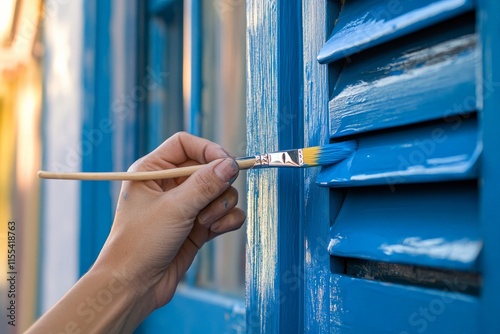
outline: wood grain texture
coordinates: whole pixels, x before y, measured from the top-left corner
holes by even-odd
[[[301,206],[299,202],[301,190],[301,170],[281,170],[275,171],[248,171],[247,277],[246,283],[247,295],[247,331],[253,333],[289,333],[302,331],[302,312],[300,292],[302,266],[300,233],[299,229]],[[248,25],[247,48],[248,52],[247,61],[248,86],[247,97],[248,152],[269,152],[303,146],[302,105],[302,60],[301,53],[296,51],[302,49],[301,2],[282,0],[278,1],[247,1],[247,21]]]
[[[479,203],[477,185],[473,182],[444,184],[414,185],[398,187],[395,192],[386,187],[366,187],[350,189],[330,233],[329,252],[335,256],[364,259],[429,267],[479,272],[479,254],[482,249],[482,242],[478,225],[479,213],[478,207]]]
[[[369,0],[367,1],[345,1],[337,24],[331,36],[319,53],[318,60],[322,63],[331,62],[344,58],[368,48],[410,33],[473,9],[474,0],[427,0],[417,1]]]
[[[334,214],[342,200],[342,194],[333,194],[330,201],[330,190],[318,187],[315,183],[319,169],[305,169],[303,178],[303,197],[301,201],[303,208],[303,221],[301,225],[304,260],[303,267],[303,283],[304,333],[337,333],[338,330],[333,331],[331,327],[332,319],[337,316],[331,312],[331,294],[335,293],[330,281],[331,277],[331,259],[327,251],[328,239],[328,233],[330,226],[330,211]],[[330,1],[323,0],[315,1],[303,0],[303,58],[304,66],[303,70],[304,108],[304,145],[320,145],[326,143],[329,137],[328,128],[328,102],[329,98],[328,67],[318,63],[316,59],[318,52],[325,42],[332,28],[329,24],[334,22],[338,14],[338,8]]]
[[[266,177],[261,176],[262,172],[257,170],[247,173],[247,182],[248,194],[247,211],[246,310],[247,332],[254,333],[279,332],[279,324],[276,320],[279,316],[279,288],[276,279],[279,270],[278,263],[278,230],[276,222],[278,221],[278,206],[277,171],[266,171]],[[247,136],[248,147],[246,151],[257,151],[262,152],[278,150],[277,133],[277,128],[270,125],[277,119],[278,105],[276,97],[278,92],[277,69],[276,65],[278,60],[276,35],[277,29],[277,1],[247,1],[247,78],[248,82],[247,91],[247,126],[249,130]]]
[[[136,180],[140,181],[149,180],[157,180],[175,178],[189,176],[205,166],[207,164],[196,165],[162,170],[137,172],[62,172],[60,173],[56,172],[38,171],[38,178],[68,180]],[[240,170],[245,170],[251,168],[255,165],[255,160],[253,159],[236,160]]]
[[[335,87],[333,99],[329,102],[330,116],[330,137],[349,135],[436,119],[446,119],[465,112],[472,112],[476,110],[476,73],[479,68],[479,52],[476,46],[477,37],[473,32],[473,25],[460,25],[456,30],[446,25],[446,30],[438,30],[429,38],[430,31],[421,34],[422,40],[417,35],[407,43],[392,43],[385,48],[378,48],[368,55],[361,54],[345,66]]]

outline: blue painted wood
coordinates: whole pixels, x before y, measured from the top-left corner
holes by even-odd
[[[246,320],[248,333],[279,333],[279,316],[280,308],[279,283],[276,278],[279,276],[278,235],[277,223],[278,219],[278,208],[277,171],[271,170],[264,176],[261,171],[256,170],[247,172],[248,203],[247,216]],[[278,45],[275,36],[277,29],[277,1],[262,2],[249,0],[247,4],[247,60],[248,76],[247,96],[252,97],[247,100],[247,122],[248,132],[247,139],[249,152],[266,152],[278,149],[278,132],[276,127],[271,126],[278,117],[278,105],[276,97],[278,92],[277,69],[276,65]]]
[[[334,256],[358,258],[379,261],[469,271],[479,271],[478,257],[482,247],[482,243],[479,227],[478,193],[476,183],[445,183],[443,184],[415,185],[400,187],[394,191],[386,187],[368,188],[353,188],[348,191],[341,209],[330,231],[329,252]]]
[[[157,333],[161,332],[170,333],[217,333],[240,334],[247,333],[245,330],[245,303],[239,298],[234,298],[229,296],[225,296],[203,289],[198,289],[181,285],[178,288],[174,297],[170,303],[164,307],[153,312],[137,331],[139,333]]]
[[[302,216],[301,196],[303,192],[302,170],[289,169],[278,171],[278,187],[280,194],[278,201],[279,212],[278,217],[278,248],[280,271],[279,291],[282,304],[279,315],[280,333],[303,332],[303,307],[300,303],[302,298],[296,293],[304,288],[300,276],[303,271],[303,253],[301,227],[298,217]],[[278,135],[279,149],[290,149],[296,147],[304,147],[303,133],[302,102],[302,57],[299,51],[302,47],[302,28],[301,1],[281,0],[278,4],[278,39],[279,43],[278,76],[279,83],[278,96]],[[289,69],[298,69],[294,71]]]
[[[148,9],[150,13],[154,13],[156,14],[166,10],[168,10],[169,6],[179,0],[149,0],[148,3]]]
[[[365,185],[386,185],[393,189],[395,184],[415,182],[441,181],[457,179],[470,179],[476,177],[478,172],[478,162],[482,147],[477,129],[477,120],[469,114],[464,114],[451,119],[446,122],[411,128],[359,138],[357,151],[351,156],[335,165],[322,168],[317,180],[319,185],[333,187],[341,187]]]
[[[500,254],[500,244],[498,238],[500,234],[500,156],[497,151],[500,144],[500,133],[498,129],[500,122],[500,115],[498,108],[500,104],[500,46],[498,42],[498,33],[500,29],[500,2],[493,0],[480,0],[479,5],[478,21],[481,40],[483,66],[482,66],[480,121],[482,132],[482,140],[484,148],[481,166],[480,193],[481,200],[480,211],[482,234],[484,241],[484,250],[482,259],[483,281],[483,292],[481,296],[481,322],[480,333],[500,333],[500,319],[498,315],[500,295],[500,268],[498,264],[498,254]]]
[[[188,131],[193,134],[198,136],[202,136],[202,89],[203,85],[202,78],[202,38],[201,40],[202,18],[201,11],[202,7],[201,0],[190,0],[190,17],[191,33],[190,38],[191,50],[191,64],[190,93],[189,110],[186,111],[189,113],[189,126]]]
[[[147,113],[147,129],[146,134],[148,138],[148,152],[152,150],[167,138],[179,131],[184,130],[182,82],[183,78],[182,68],[183,18],[183,5],[181,1],[172,1],[166,11],[162,11],[148,21],[149,32],[148,41],[149,57],[146,69],[145,78],[154,77],[148,88]]]
[[[300,258],[301,254],[298,226],[300,184],[298,171],[262,171],[255,170],[247,173],[248,200],[246,305],[247,331],[251,333],[288,333],[301,331],[300,291],[297,290],[302,270]],[[301,58],[297,50],[301,49],[301,5],[299,1],[261,1],[249,0],[247,4],[247,62],[248,74],[247,101],[248,149],[249,153],[270,151],[292,146],[297,143],[302,143],[302,118],[299,113],[301,108]],[[288,57],[279,57],[285,53]]]
[[[166,109],[166,93],[163,85],[155,85],[148,91],[148,103],[147,108],[148,112],[147,123],[147,151],[149,152],[153,150],[165,139],[162,127]],[[166,72],[164,58],[168,48],[167,25],[161,20],[151,20],[148,25],[149,27],[149,63],[155,67],[148,66],[150,71],[153,67],[155,71]]]
[[[366,0],[364,1],[345,1],[339,18],[331,36],[319,53],[318,59],[321,63],[332,62],[344,58],[373,46],[377,45],[418,30],[470,10],[474,8],[474,0],[424,0],[418,1]]]
[[[408,43],[400,44],[387,50],[378,50],[374,56],[361,55],[353,59],[344,69],[335,87],[333,99],[329,102],[330,116],[330,134],[333,138],[367,131],[415,123],[428,120],[449,118],[459,113],[476,111],[476,71],[479,67],[479,53],[476,47],[476,35],[472,33],[474,27],[465,25],[456,30],[450,29],[426,39],[425,42],[412,40]]]
[[[448,334],[463,333],[477,333],[479,312],[479,304],[477,298],[463,294],[456,290],[447,288],[440,290],[425,289],[358,279],[333,274],[333,280],[336,284],[332,302],[332,313],[333,321],[330,333],[385,333],[390,334],[437,333]]]
[[[92,1],[84,2],[84,47],[83,54],[92,56],[86,56],[82,73],[84,93],[83,105],[84,115],[82,134],[82,171],[107,171],[112,170],[112,136],[110,132],[103,131],[102,123],[111,120],[110,109],[110,93],[112,89],[111,76],[110,25],[111,15],[111,3],[104,1]],[[110,182],[81,182],[80,260],[79,269],[82,275],[86,273],[97,257],[108,234],[112,221],[112,210]]]
[[[331,333],[331,323],[330,294],[334,285],[330,285],[331,270],[341,272],[344,268],[331,259],[327,250],[331,216],[335,217],[342,202],[343,197],[340,191],[318,187],[315,183],[319,169],[315,167],[303,170],[303,184],[302,197],[299,204],[303,209],[302,221],[299,228],[303,235],[300,243],[303,247],[303,276],[297,273],[296,287],[303,297],[303,333]],[[302,17],[303,31],[303,65],[304,147],[323,145],[328,141],[328,121],[329,77],[328,66],[320,65],[316,60],[317,55],[327,37],[327,22],[334,22],[340,9],[331,1],[321,0],[319,1],[303,1]],[[332,70],[332,76],[338,75],[338,71]]]

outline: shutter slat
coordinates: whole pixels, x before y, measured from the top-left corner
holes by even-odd
[[[482,245],[478,225],[478,204],[477,187],[475,182],[458,183],[418,185],[410,185],[392,190],[388,187],[354,188],[349,190],[339,213],[331,229],[328,249],[331,255],[350,258],[358,258],[378,261],[466,271],[478,271],[478,258]]]
[[[332,302],[331,313],[333,327],[331,333],[343,332],[354,333],[440,333],[444,334],[465,333],[477,333],[479,305],[478,298],[462,294],[458,291],[449,289],[436,290],[419,288],[383,283],[333,275],[332,280],[336,287],[331,293]]]
[[[369,0],[362,1],[345,1],[333,33],[318,55],[318,60],[322,63],[332,62],[369,48],[431,25],[473,9],[474,5],[474,0],[421,0],[417,1]]]
[[[464,114],[449,118],[444,122],[429,124],[425,126],[406,128],[398,130],[365,136],[358,139],[358,148],[354,154],[337,164],[322,168],[317,178],[317,183],[322,186],[335,187],[341,187],[367,185],[386,185],[392,187],[397,184],[404,183],[453,180],[462,179],[470,179],[476,177],[478,161],[482,149],[477,129],[477,120],[473,114]]]
[[[359,56],[344,68],[334,90],[334,98],[329,102],[330,122],[330,136],[335,137],[356,134],[368,131],[442,118],[466,112],[476,111],[476,93],[475,80],[479,57],[476,46],[476,35],[472,33],[449,39],[450,31],[430,40],[413,42],[371,57]],[[455,35],[459,31],[452,31]]]

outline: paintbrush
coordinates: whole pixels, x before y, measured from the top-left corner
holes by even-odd
[[[357,146],[355,141],[342,142],[307,148],[287,150],[236,159],[238,165],[240,170],[255,168],[280,167],[292,167],[296,168],[307,167],[322,166],[334,164],[346,158],[355,150]],[[38,171],[38,177],[48,179],[85,180],[153,180],[173,178],[188,176],[206,165],[193,165],[193,166],[174,168],[165,170],[137,172],[58,172]]]

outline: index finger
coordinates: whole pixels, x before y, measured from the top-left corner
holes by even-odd
[[[226,151],[220,145],[203,138],[198,137],[185,132],[178,132],[164,142],[153,151],[146,156],[143,161],[147,164],[152,164],[161,169],[171,168],[172,164],[177,166],[187,161],[194,161],[201,164],[205,164],[217,159],[229,157],[232,156]]]

